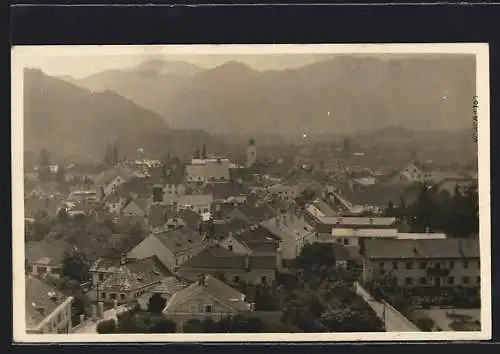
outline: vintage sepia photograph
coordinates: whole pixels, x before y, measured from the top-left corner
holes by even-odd
[[[92,342],[267,341],[477,340],[491,338],[489,82],[488,44],[405,44],[329,45],[43,46],[12,48],[12,161],[14,340],[20,342]]]

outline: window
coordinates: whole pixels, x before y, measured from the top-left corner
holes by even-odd
[[[60,323],[62,319],[62,316],[60,312],[57,316],[57,323]]]
[[[421,261],[420,264],[420,269],[425,269],[426,267],[426,262],[425,261]]]
[[[405,278],[405,284],[408,285],[412,285],[413,283],[413,278],[409,277]]]
[[[343,241],[344,245],[349,245],[349,241],[346,237]]]
[[[393,265],[393,269],[396,270],[398,269],[398,262],[396,261],[394,261],[392,265]]]
[[[104,274],[103,273],[99,273],[99,280],[102,281],[104,280]]]
[[[29,265],[28,267],[27,265],[27,271],[28,273],[32,273],[33,271],[33,266]]]
[[[413,262],[409,261],[411,262],[406,262],[406,269],[413,269]]]
[[[427,278],[425,277],[421,277],[419,280],[420,285],[426,285],[427,283]]]
[[[103,291],[101,294],[101,299],[105,299],[106,297],[106,295]]]
[[[189,307],[189,312],[193,313],[197,313],[198,312],[197,305],[195,304],[190,304]]]
[[[450,269],[453,269],[454,267],[454,261],[450,261],[449,266]]]
[[[463,263],[463,267],[464,269],[468,269],[468,261],[464,260]]]
[[[240,281],[240,277],[238,276],[234,276],[234,282],[238,283]]]
[[[436,262],[435,265],[435,269],[441,269],[441,263],[440,262]]]
[[[448,277],[448,284],[450,285],[454,285],[455,282],[454,277]]]
[[[120,296],[120,300],[125,300],[125,294],[121,293]]]
[[[464,276],[462,279],[462,283],[465,284],[469,284],[469,278],[468,276]]]
[[[233,251],[233,246],[232,245],[228,245],[228,250]]]
[[[212,313],[212,305],[205,305],[205,313]]]
[[[46,267],[39,266],[37,267],[38,273],[46,273],[47,269]]]
[[[117,298],[117,294],[115,293],[110,293],[110,298],[111,300],[115,300]]]
[[[384,262],[379,262],[379,269],[382,270],[384,269]]]
[[[267,281],[267,277],[266,276],[262,276],[261,278],[261,282],[264,283],[268,282]]]

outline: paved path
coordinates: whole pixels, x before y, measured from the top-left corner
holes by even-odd
[[[117,322],[117,314],[128,309],[126,306],[120,306],[116,309],[111,309],[103,313],[103,318],[94,320],[88,319],[81,324],[76,328],[73,333],[97,333],[97,325],[102,321],[106,320],[113,319]]]
[[[356,293],[362,297],[365,301],[374,311],[379,318],[384,322],[384,306],[385,308],[385,322],[386,332],[418,332],[421,330],[412,323],[396,310],[390,306],[385,306],[384,303],[378,301],[373,298],[366,290],[356,283]]]

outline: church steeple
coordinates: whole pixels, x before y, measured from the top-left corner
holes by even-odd
[[[249,167],[256,163],[257,157],[257,147],[255,141],[253,137],[252,136],[249,140],[249,144],[247,148],[246,157],[246,167]]]

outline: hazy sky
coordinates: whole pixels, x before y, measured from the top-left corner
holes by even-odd
[[[54,76],[62,76],[69,75],[79,79],[105,70],[125,68],[135,66],[142,62],[153,59],[160,59],[190,62],[203,68],[209,68],[217,66],[229,61],[238,61],[247,65],[258,71],[288,69],[302,66],[343,54],[367,56],[376,56],[380,58],[409,57],[423,56],[428,57],[442,54],[434,52],[427,53],[419,52],[393,54],[389,51],[384,51],[379,46],[377,52],[364,52],[362,46],[356,46],[349,50],[341,46],[342,51],[333,52],[329,48],[326,52],[324,47],[320,47],[318,51],[308,50],[308,46],[289,46],[284,53],[282,47],[276,46],[266,47],[267,49],[254,49],[259,46],[224,46],[213,45],[209,46],[184,46],[180,49],[175,46],[80,46],[26,47],[22,48],[22,60],[25,67],[39,68],[49,75]],[[261,54],[265,52],[274,54]],[[275,47],[279,47],[277,53]],[[437,50],[443,50],[440,46]]]
[[[125,68],[135,66],[145,61],[153,59],[159,59],[189,62],[203,68],[210,68],[218,66],[228,61],[237,61],[245,64],[258,71],[271,70],[277,70],[298,67],[331,58],[334,55],[328,54],[311,55],[307,54],[283,55],[275,54],[277,55],[167,55],[161,56],[135,55],[122,56],[124,55],[99,55],[65,56],[56,57],[48,56],[44,56],[32,57],[26,66],[40,68],[47,74],[53,76],[62,76],[69,75],[76,78],[82,78],[105,70]]]

